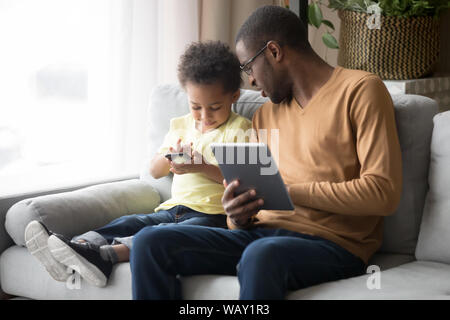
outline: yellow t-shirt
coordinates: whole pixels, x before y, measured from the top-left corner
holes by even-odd
[[[157,152],[163,155],[167,153],[170,147],[174,147],[178,139],[182,139],[181,145],[193,142],[193,150],[197,151],[203,155],[207,162],[214,165],[218,165],[210,147],[210,143],[241,142],[249,142],[252,125],[251,121],[233,112],[231,112],[227,121],[217,128],[206,133],[202,133],[195,128],[195,121],[191,114],[171,119],[169,132],[166,135],[163,143]],[[154,211],[166,210],[178,205],[183,205],[197,211],[209,214],[223,214],[224,210],[221,201],[224,190],[223,185],[209,178],[205,175],[201,173],[189,173],[181,175],[174,174],[171,192],[173,197],[159,205]]]

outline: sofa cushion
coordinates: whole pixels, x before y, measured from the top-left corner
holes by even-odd
[[[379,273],[379,289],[375,286],[377,283],[374,279],[377,275],[371,273],[357,277],[326,283],[289,293],[287,299],[337,299],[341,300],[350,299],[374,300],[377,299],[390,300],[394,299],[423,300],[450,300],[450,267],[449,265],[435,262],[413,261]]]
[[[28,253],[27,248],[16,246],[12,246],[3,252],[0,258],[0,278],[2,285],[2,289],[9,294],[33,299],[46,300],[68,299],[87,300],[98,300],[131,299],[131,275],[129,263],[121,263],[114,266],[106,288],[101,288],[90,285],[80,277],[72,276],[68,280],[69,284],[65,282],[59,282],[50,277],[48,273],[38,260]],[[74,283],[70,284],[71,279],[75,279]]]
[[[242,89],[240,93],[240,96],[237,102],[233,105],[232,110],[237,113],[251,120],[252,120],[253,115],[258,108],[262,106],[265,102],[269,101],[269,98],[263,97],[259,91],[250,90],[246,90]]]
[[[416,247],[427,187],[427,181],[429,162],[430,143],[433,127],[433,117],[438,111],[437,103],[433,100],[424,96],[412,95],[392,95],[394,105],[396,121],[402,155],[403,188],[400,203],[395,213],[385,218],[384,223],[383,243],[380,251],[386,253],[409,254],[413,255]]]
[[[431,156],[429,176],[428,180],[430,188],[426,198],[426,200],[416,253],[416,258],[420,260],[431,260],[450,264],[450,180],[450,111],[437,114],[434,118],[434,127],[431,145]]]
[[[377,255],[377,259],[372,261],[378,264],[383,272],[381,278],[382,292],[370,292],[365,285],[368,275],[355,278],[328,283],[288,293],[288,299],[338,299],[342,298],[359,299],[379,298],[386,294],[388,298],[395,298],[398,289],[398,298],[410,297],[425,298],[449,298],[450,286],[448,282],[441,280],[448,278],[450,274],[450,266],[436,263],[402,264],[414,258],[410,256],[392,255]],[[115,265],[105,288],[100,288],[89,285],[82,279],[71,286],[63,282],[57,282],[50,277],[43,266],[32,256],[28,252],[26,248],[16,246],[12,246],[5,251],[0,258],[0,279],[4,291],[10,294],[35,299],[131,299],[131,274],[130,267],[128,262]],[[202,300],[239,299],[239,284],[236,276],[211,275],[201,275],[181,278],[184,299]],[[323,286],[324,290],[317,290]],[[411,290],[416,287],[420,290]]]
[[[26,199],[18,202],[9,209],[6,215],[5,228],[15,243],[21,246],[25,245],[24,232],[28,223],[33,220],[38,220],[44,222],[50,230],[71,237],[102,226],[123,215],[137,213],[151,213],[160,203],[160,196],[153,187],[142,181],[135,179],[97,185],[72,191]]]
[[[447,280],[450,276],[450,266],[445,264],[429,262],[421,262],[415,261],[380,272],[380,289],[369,289],[367,283],[372,273],[352,278],[329,282],[303,289],[289,292],[286,298],[290,300],[321,299],[415,299],[450,299],[450,284]],[[183,299],[201,300],[214,299],[237,299],[239,295],[239,284],[236,277],[230,276],[201,275],[183,278]]]

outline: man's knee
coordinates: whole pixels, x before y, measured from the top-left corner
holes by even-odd
[[[139,231],[133,238],[132,249],[130,255],[130,262],[133,260],[145,258],[152,254],[156,254],[160,251],[164,251],[165,239],[167,238],[165,230],[162,230],[162,228],[152,227],[154,226],[148,226]]]
[[[252,242],[244,251],[240,260],[238,267],[238,272],[244,269],[252,269],[254,273],[256,270],[269,269],[273,266],[275,267],[281,259],[277,258],[280,251],[280,246],[275,239],[268,239],[263,238]]]

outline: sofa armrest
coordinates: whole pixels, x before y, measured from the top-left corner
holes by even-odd
[[[136,179],[96,185],[73,191],[41,196],[22,200],[11,207],[6,214],[5,225],[6,230],[16,244],[21,246],[25,245],[24,236],[25,227],[31,220],[39,220],[46,224],[50,230],[68,237],[72,237],[97,228],[104,225],[118,217],[125,215],[139,213],[151,213],[160,204],[160,195],[149,183]]]

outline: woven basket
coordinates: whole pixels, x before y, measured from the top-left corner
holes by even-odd
[[[405,18],[381,16],[381,29],[369,29],[366,24],[369,14],[345,10],[340,10],[338,14],[341,20],[338,59],[338,64],[346,68],[363,70],[377,74],[383,79],[396,80],[420,78],[430,74],[439,56],[439,21],[430,16]]]

